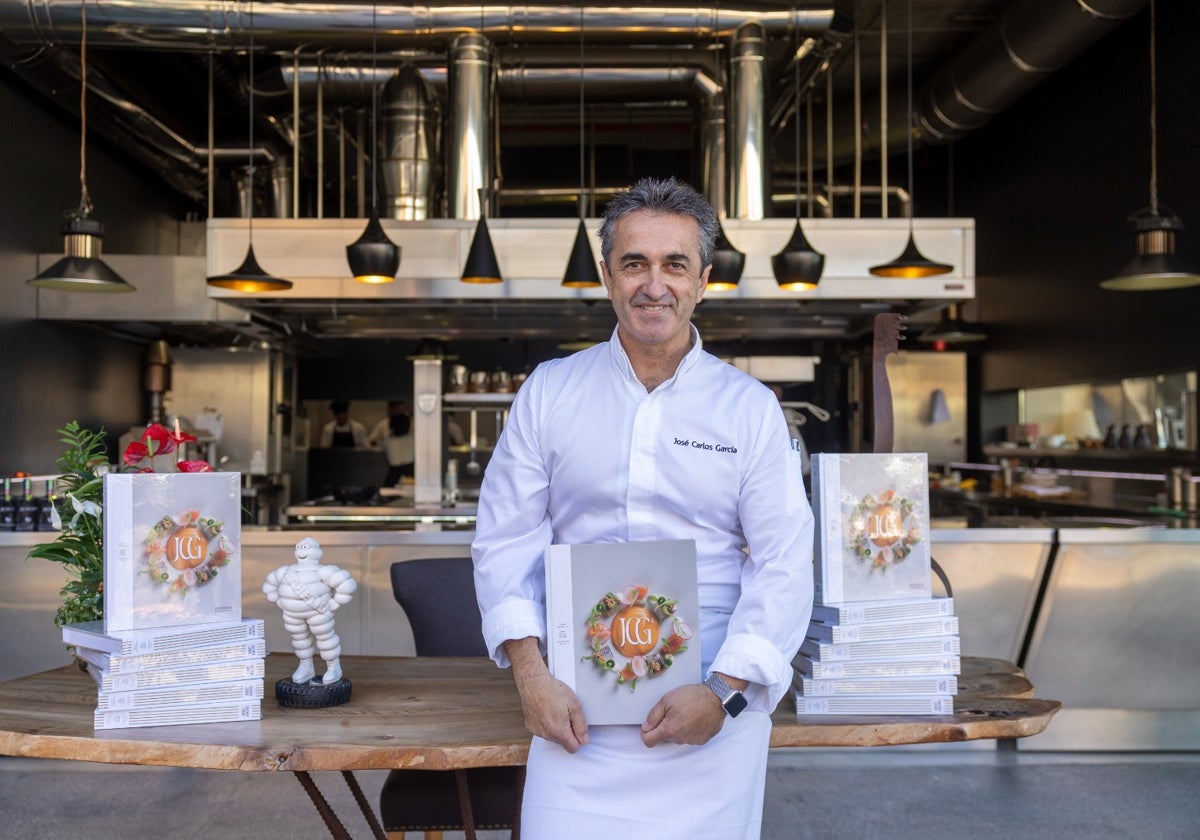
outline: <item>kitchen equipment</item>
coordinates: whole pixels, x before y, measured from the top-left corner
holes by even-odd
[[[470,414],[469,460],[466,465],[466,471],[469,476],[477,476],[481,471],[481,466],[477,460],[477,448],[478,444],[477,427],[477,411],[471,408]]]
[[[447,389],[448,393],[465,393],[468,389],[468,384],[469,372],[467,367],[463,365],[457,364],[450,367],[449,378]]]
[[[470,373],[469,386],[471,393],[487,393],[490,385],[490,374],[486,371],[474,371]]]
[[[508,393],[512,391],[512,381],[509,373],[501,369],[497,368],[491,375],[490,380],[490,391],[496,393]]]

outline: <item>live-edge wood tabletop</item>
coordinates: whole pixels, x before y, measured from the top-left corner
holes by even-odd
[[[74,665],[0,683],[0,754],[111,763],[254,771],[326,771],[403,768],[432,770],[523,764],[529,741],[511,674],[483,658],[342,657],[343,671],[352,683],[351,701],[342,706],[311,710],[280,707],[274,699],[274,682],[289,676],[297,661],[291,654],[268,654],[262,721],[92,731],[97,689],[93,679]],[[1041,732],[1061,705],[1057,701],[1032,698],[1033,688],[1022,672],[1003,660],[964,658],[955,715],[935,717],[796,717],[793,701],[786,697],[773,716],[772,747],[872,746],[1023,737]]]

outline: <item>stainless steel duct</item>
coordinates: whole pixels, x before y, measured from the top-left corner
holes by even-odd
[[[385,151],[381,161],[385,185],[384,208],[386,215],[402,220],[421,220],[429,218],[433,197],[435,161],[440,139],[440,110],[438,100],[415,66],[406,63],[384,88],[381,112]]]
[[[456,38],[452,45],[449,66],[450,117],[447,150],[446,198],[448,217],[458,219],[478,219],[482,212],[481,189],[492,190],[494,177],[491,136],[494,88],[491,45],[487,38],[476,33],[467,33]]]
[[[732,205],[729,209],[731,218],[756,220],[765,218],[766,168],[765,69],[765,31],[757,22],[739,26],[733,38],[730,63],[731,91],[729,106],[731,110],[732,128],[730,139],[730,197]]]
[[[979,35],[933,78],[929,86],[922,92],[914,110],[921,132],[940,140],[954,139],[978,128],[1049,75],[1145,6],[1148,0],[1014,0],[993,25]]]

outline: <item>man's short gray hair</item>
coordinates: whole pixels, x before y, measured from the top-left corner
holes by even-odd
[[[615,225],[621,219],[634,212],[671,213],[685,215],[695,220],[699,229],[699,252],[702,269],[710,264],[719,228],[718,217],[707,199],[690,186],[671,177],[664,179],[647,177],[641,179],[628,189],[615,194],[606,206],[600,231],[602,257],[607,265],[611,255]]]

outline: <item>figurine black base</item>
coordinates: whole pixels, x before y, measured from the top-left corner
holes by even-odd
[[[322,683],[319,676],[306,683],[296,683],[290,677],[277,681],[275,688],[275,696],[281,706],[293,708],[324,708],[344,704],[350,699],[352,685],[348,679],[343,677],[336,682],[327,685]]]

